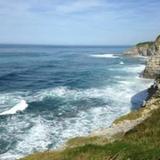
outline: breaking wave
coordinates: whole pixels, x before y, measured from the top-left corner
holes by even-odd
[[[24,111],[28,106],[28,105],[25,100],[21,100],[20,103],[19,103],[10,109],[1,113],[0,114],[1,115],[5,115],[16,114],[17,112]]]
[[[2,91],[0,94],[0,115],[7,115],[5,116],[0,116],[0,138],[0,144],[2,144],[0,149],[1,159],[4,160],[14,160],[32,153],[56,148],[64,144],[64,142],[70,138],[77,136],[82,136],[87,135],[94,130],[109,126],[116,118],[130,111],[131,109],[131,97],[133,103],[136,104],[140,102],[134,95],[141,90],[145,89],[150,85],[148,81],[137,77],[137,73],[142,71],[144,67],[141,62],[133,62],[119,54],[102,54],[104,53],[119,53],[116,48],[113,52],[109,49],[105,50],[103,48],[99,48],[90,52],[90,48],[76,49],[78,48],[63,48],[61,49],[57,48],[51,49],[50,47],[47,53],[46,53],[47,47],[43,50],[39,50],[37,54],[19,54],[19,56],[24,56],[26,57],[17,59],[17,54],[11,53],[10,61],[6,55],[6,60],[12,65],[7,68],[8,65],[3,66],[0,79],[2,83]],[[10,67],[13,65],[14,70],[14,62],[18,61],[14,74],[5,74],[3,70],[9,69],[6,73],[10,72]],[[23,68],[26,72],[21,72]],[[16,68],[20,69],[18,73]],[[10,85],[7,85],[6,79]],[[112,62],[107,64],[106,61]],[[23,114],[19,114],[19,112],[23,112]],[[123,61],[125,64],[121,65]]]
[[[119,63],[122,65],[125,63],[122,61]]]
[[[93,54],[89,56],[92,56],[90,57],[101,58],[117,58],[119,57],[113,54]]]

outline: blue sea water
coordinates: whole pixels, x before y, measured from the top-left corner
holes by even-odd
[[[0,45],[0,160],[14,160],[34,152],[54,149],[64,144],[65,141],[72,137],[86,135],[95,130],[100,128],[104,128],[110,125],[118,117],[130,111],[133,107],[131,99],[135,94],[149,87],[151,81],[145,79],[139,78],[139,73],[143,72],[145,60],[144,58],[135,58],[125,57],[121,54],[130,46],[50,46],[18,45]]]

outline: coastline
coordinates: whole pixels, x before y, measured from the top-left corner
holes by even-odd
[[[137,96],[143,99],[143,103],[138,109],[118,118],[113,122],[111,126],[105,129],[100,129],[93,132],[89,135],[84,137],[78,137],[70,139],[66,144],[57,151],[53,151],[38,153],[33,154],[21,160],[42,160],[41,156],[46,157],[46,160],[62,160],[60,159],[69,160],[87,160],[91,159],[100,160],[104,159],[111,160],[115,159],[122,160],[131,159],[135,160],[140,159],[145,159],[149,160],[152,159],[157,160],[160,156],[160,150],[156,147],[160,146],[157,142],[160,141],[159,136],[160,131],[159,127],[157,127],[160,123],[159,115],[160,113],[160,70],[159,71],[160,64],[160,60],[158,55],[160,54],[160,36],[158,36],[154,42],[149,42],[139,43],[134,47],[125,52],[123,56],[140,57],[144,57],[147,61],[144,71],[141,73],[141,77],[148,79],[149,78],[155,80],[153,84],[147,89],[148,94],[145,99],[140,96],[144,91],[138,93],[132,97],[131,102]]]
[[[149,93],[149,91],[148,91],[149,95],[147,96],[150,97],[146,99],[145,102],[144,106],[140,106],[139,109],[138,109],[120,117],[115,120],[109,128],[97,131],[92,134],[94,136],[100,135],[104,136],[105,135],[109,140],[110,138],[112,142],[113,141],[115,136],[118,134],[120,135],[121,134],[123,135],[145,120],[150,116],[152,111],[158,108],[158,106],[152,107],[151,104],[153,104],[155,101],[152,99],[155,93]],[[152,92],[156,92],[156,90]],[[150,90],[151,86],[150,88],[148,90]]]
[[[157,91],[156,89],[153,94],[153,90],[151,92],[151,87],[147,89],[148,93],[148,97],[143,107],[141,106],[137,109],[128,113],[128,114],[122,116],[118,118],[113,122],[111,126],[105,129],[96,130],[89,135],[84,137],[76,137],[71,139],[66,143],[62,146],[55,150],[49,152],[60,152],[66,149],[74,148],[92,144],[95,145],[102,145],[112,143],[117,140],[121,139],[124,135],[140,124],[144,122],[145,120],[151,116],[153,111],[159,108],[158,106],[154,105],[155,102],[154,97]]]
[[[61,146],[70,139],[76,137],[82,136],[86,136],[92,132],[100,128],[105,128],[109,127],[114,120],[124,114],[129,113],[132,108],[130,101],[131,97],[136,94],[136,93],[149,87],[152,81],[137,77],[139,74],[145,67],[143,59],[134,59],[122,56],[122,54],[119,54],[118,58],[101,58],[103,59],[89,57],[89,53],[84,56],[86,57],[87,55],[92,62],[100,63],[100,67],[99,72],[94,72],[95,66],[93,69],[91,66],[91,71],[93,70],[94,75],[91,75],[91,77],[97,76],[103,73],[103,68],[106,72],[106,77],[104,78],[105,75],[102,75],[102,79],[95,79],[94,83],[90,82],[96,87],[88,86],[88,83],[84,83],[88,87],[83,89],[79,89],[62,86],[54,87],[54,85],[48,89],[43,89],[28,96],[28,95],[21,97],[30,105],[27,109],[20,113],[18,113],[12,116],[1,116],[4,117],[18,117],[22,115],[24,119],[23,123],[27,123],[34,122],[31,128],[23,130],[20,134],[16,133],[17,144],[12,148],[0,156],[5,160],[14,160],[28,155],[37,152],[42,152],[47,150],[51,151]],[[70,118],[64,119],[70,115],[70,113],[58,115],[58,118],[54,127],[53,125],[56,119],[56,113],[66,113],[62,110],[49,110],[48,114],[44,114],[41,105],[40,107],[34,104],[41,104],[45,102],[44,106],[47,107],[46,103],[46,99],[44,99],[39,103],[40,96],[44,98],[49,95],[52,100],[50,104],[54,104],[58,98],[61,103],[64,99],[67,103],[71,100],[75,101],[74,105],[79,106],[79,101],[73,99],[80,99],[82,107],[84,108],[79,107],[76,109],[77,111],[74,118],[73,116],[74,121],[69,121],[72,120],[72,113]],[[10,129],[9,124],[11,124],[18,128],[19,124],[17,119],[8,122],[4,128]],[[107,62],[114,61],[113,67],[110,65],[104,65],[103,62]],[[28,112],[35,116],[35,118],[29,118],[27,117],[31,117]],[[41,110],[40,115],[37,116],[37,110]],[[108,78],[108,70],[112,77]],[[68,107],[69,110],[75,112],[74,108],[71,110],[69,109],[73,107]],[[81,100],[86,99],[88,103],[86,106],[86,101],[81,101]],[[121,59],[124,63],[122,66],[120,63]],[[61,130],[61,123],[65,124]],[[52,117],[52,119],[48,121],[48,117]],[[25,125],[21,125],[21,128],[25,128]],[[37,102],[32,104],[31,101]],[[100,86],[96,85],[100,82]],[[26,120],[25,116],[29,121],[24,121]],[[93,107],[95,103],[97,106]],[[58,108],[62,108],[61,107],[57,105]],[[14,100],[12,97],[9,99]],[[6,96],[3,94],[4,98]],[[19,130],[17,128],[17,133]],[[93,50],[97,50],[93,48]],[[39,96],[35,98],[35,96]],[[48,108],[44,109],[47,110]]]
[[[109,147],[112,143],[114,145],[113,146],[118,143],[121,143],[128,133],[132,132],[134,133],[137,127],[145,125],[146,121],[152,120],[152,114],[153,116],[157,112],[158,115],[160,109],[160,105],[156,105],[160,103],[160,99],[159,94],[160,96],[160,91],[159,87],[153,88],[153,86],[148,89],[149,94],[148,98],[149,97],[144,106],[135,111],[133,111],[127,114],[116,119],[110,127],[102,130],[98,130],[94,132],[88,136],[82,137],[78,137],[70,139],[65,145],[57,150],[49,151],[38,153],[34,153],[24,158],[20,159],[21,160],[41,160],[46,157],[46,160],[61,160],[63,156],[68,158],[64,160],[72,159],[68,157],[72,156],[72,154],[68,156],[68,152],[79,152],[79,150],[83,149],[87,150],[87,147],[91,148],[96,146],[102,148],[108,145]],[[115,159],[119,158],[119,154],[115,154],[114,156],[110,156],[110,154],[108,160],[112,160],[115,156],[116,158]],[[88,160],[90,158],[84,158],[84,160]],[[151,128],[148,128],[147,126],[147,130]],[[84,150],[83,155],[84,155],[85,151]],[[97,158],[96,160],[101,160]],[[78,158],[75,160],[79,160]],[[112,150],[113,151],[114,147]]]
[[[128,113],[121,116],[114,120],[110,126],[106,128],[96,130],[87,136],[83,137],[76,137],[71,139],[65,144],[58,149],[58,150],[62,150],[68,147],[70,148],[74,147],[81,146],[88,144],[101,144],[101,146],[104,142],[107,143],[111,143],[123,137],[124,135],[135,127],[144,122],[147,118],[151,116],[152,112],[158,108],[160,107],[158,106],[152,106],[156,101],[155,102],[154,97],[158,89],[159,88],[153,89],[152,90],[153,85],[151,85],[146,91],[148,92],[148,96],[144,99],[143,100],[145,104],[143,104],[135,109],[136,110],[132,110]],[[96,139],[95,141],[94,143],[94,139]]]

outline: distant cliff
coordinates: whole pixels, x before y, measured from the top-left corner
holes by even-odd
[[[149,58],[146,65],[145,69],[142,75],[144,76],[142,77],[149,78],[155,78],[160,75],[160,34],[156,39],[155,41],[151,42],[147,42],[139,43],[134,47],[130,49],[124,53],[125,55],[136,56],[148,56]]]
[[[145,42],[144,42],[136,44],[136,46],[130,49],[124,53],[125,55],[138,56],[138,55],[143,56],[147,56],[160,55],[160,34],[156,39],[156,40],[152,42],[153,41]]]

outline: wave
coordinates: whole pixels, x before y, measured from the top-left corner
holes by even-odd
[[[135,65],[120,67],[116,67],[110,68],[107,70],[114,71],[120,71],[127,72],[131,74],[133,73],[138,74],[142,72],[145,68],[145,65],[139,64],[141,65]]]
[[[1,113],[0,114],[1,115],[6,115],[15,114],[20,111],[24,111],[28,106],[28,105],[25,100],[21,100],[20,103],[19,103],[12,108],[8,110]]]
[[[29,103],[30,108],[32,114],[23,115],[23,121],[20,116],[15,116],[11,122],[9,118],[7,125],[6,123],[2,124],[4,128],[7,128],[8,133],[12,133],[13,127],[14,125],[14,130],[22,131],[23,132],[18,132],[14,138],[17,138],[17,142],[16,146],[10,151],[3,154],[4,159],[8,158],[10,160],[13,156],[17,157],[14,159],[20,158],[25,155],[27,155],[35,151],[35,147],[39,151],[50,149],[55,149],[64,143],[68,139],[73,137],[82,136],[86,135],[92,131],[105,126],[109,126],[113,120],[125,113],[129,112],[131,107],[130,102],[131,97],[141,89],[147,88],[145,87],[149,85],[142,80],[142,79],[135,79],[131,78],[130,80],[124,79],[129,84],[118,83],[113,86],[108,84],[102,88],[78,89],[73,89],[61,86],[61,87],[52,88],[48,89],[43,89],[36,93],[12,93],[12,97],[17,97],[18,94],[21,94],[19,96],[27,101],[27,103],[23,100],[18,104],[14,108],[22,108],[20,105]],[[47,105],[45,102],[47,98],[52,99],[52,105],[55,105],[57,97],[60,101],[64,100],[65,103],[59,108],[53,111],[47,110]],[[36,106],[32,104],[32,102],[43,101],[43,108],[48,112],[38,112],[38,115],[33,111],[40,108],[39,104]],[[82,100],[86,100],[86,98],[88,102],[86,106],[84,102],[82,108],[72,101]],[[98,98],[103,103],[99,103],[98,106],[94,107],[95,102],[89,103],[92,98]],[[8,96],[7,103],[9,99],[13,100],[10,95],[5,95]],[[134,99],[134,104],[138,100]],[[59,112],[58,116],[55,112]],[[6,135],[10,137],[10,134]]]
[[[38,102],[46,100],[50,100],[52,99],[57,101],[57,98],[61,98],[58,100],[62,101],[62,99],[66,102],[77,101],[81,100],[98,99],[104,102],[108,102],[107,103],[111,101],[117,103],[119,103],[120,99],[121,99],[122,95],[128,100],[136,93],[139,91],[139,88],[143,89],[149,86],[151,82],[150,81],[146,81],[142,79],[137,79],[136,77],[133,81],[133,78],[130,78],[124,79],[121,77],[119,77],[118,83],[117,83],[113,85],[109,85],[109,84],[100,88],[96,88],[80,89],[71,89],[67,87],[62,87],[64,86],[59,87],[41,90],[33,95],[27,98],[28,102]],[[145,82],[147,83],[145,85],[141,85]],[[139,83],[139,85],[136,84]]]
[[[122,61],[119,63],[122,65],[125,63]]]
[[[100,58],[118,58],[118,56],[116,56],[113,54],[94,54],[90,55],[91,57]]]

